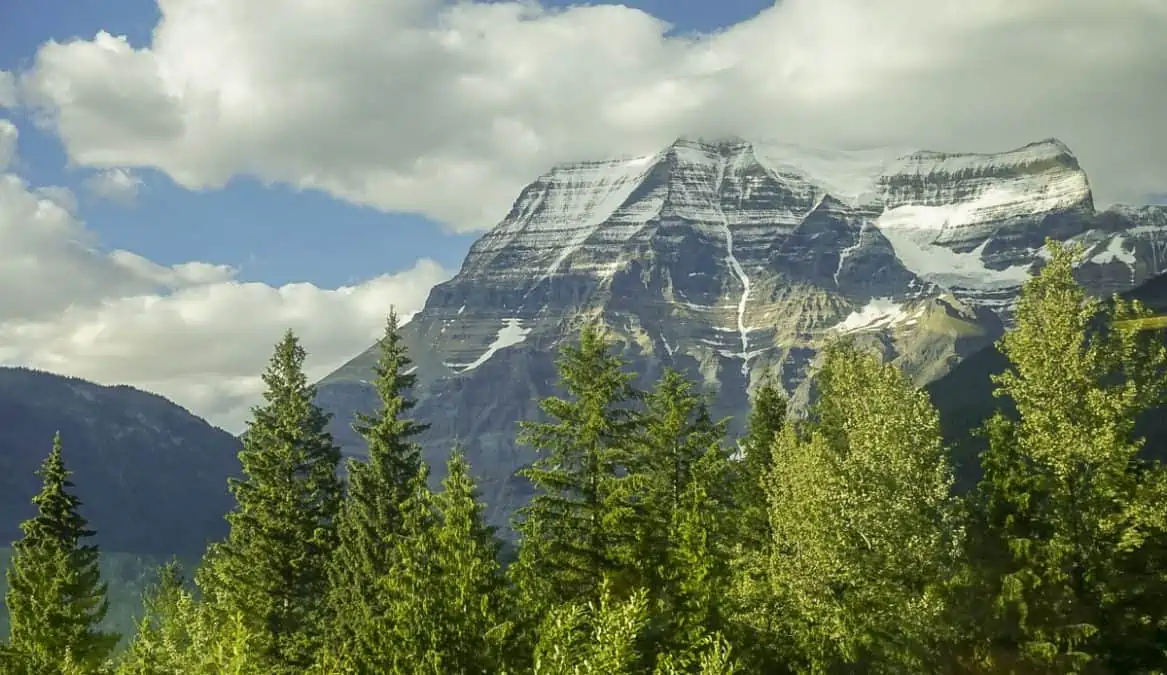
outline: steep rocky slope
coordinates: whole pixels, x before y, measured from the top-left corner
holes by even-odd
[[[603,320],[638,374],[650,381],[667,365],[685,370],[714,394],[718,412],[741,419],[751,389],[767,369],[777,370],[798,407],[810,400],[815,354],[833,336],[849,335],[877,347],[922,384],[943,375],[965,356],[990,345],[1008,323],[1019,286],[1041,263],[1044,238],[1081,240],[1092,251],[1080,277],[1097,293],[1127,289],[1164,268],[1167,223],[1162,208],[1095,210],[1087,177],[1069,148],[1053,139],[994,155],[883,152],[829,153],[774,143],[683,138],[652,155],[556,166],[524,189],[505,218],[472,247],[458,275],[433,289],[424,308],[403,330],[418,366],[418,415],[434,425],[425,439],[427,457],[436,465],[456,443],[466,447],[498,525],[529,493],[511,474],[532,456],[513,442],[516,420],[535,417],[537,399],[552,392],[554,350],[588,319]],[[353,411],[370,409],[375,402],[367,383],[375,353],[369,350],[320,382],[320,402],[337,415],[333,429],[350,454],[364,452],[347,426]]]
[[[34,514],[30,500],[40,487],[40,479],[34,475],[50,448],[54,432],[61,431],[66,460],[86,517],[98,533],[96,541],[106,551],[199,559],[207,541],[226,534],[224,515],[234,504],[227,490],[227,477],[239,474],[238,440],[162,397],[124,386],[107,387],[76,379],[26,369],[0,368],[0,546],[19,538],[19,523]]]

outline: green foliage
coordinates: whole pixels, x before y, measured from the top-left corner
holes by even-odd
[[[724,490],[728,469],[718,447],[709,451],[696,462],[694,479],[687,485],[671,518],[669,539],[656,593],[661,600],[656,610],[663,621],[664,632],[657,639],[657,654],[694,655],[706,649],[708,636],[723,630],[728,622],[727,596],[730,586],[730,557],[726,542],[732,535],[729,501],[717,495]]]
[[[335,521],[341,498],[341,486],[336,471],[341,453],[326,430],[328,418],[314,403],[315,389],[309,385],[302,369],[305,352],[290,330],[278,345],[265,375],[265,404],[254,408],[240,456],[245,478],[230,483],[239,506],[227,516],[231,528],[227,539],[213,546],[198,577],[200,588],[226,621],[241,621],[262,663],[271,673],[300,672],[312,664],[327,618],[325,594],[327,588],[326,565],[335,546]]]
[[[739,513],[741,531],[739,536],[747,550],[757,551],[763,549],[770,539],[767,499],[763,484],[765,477],[773,465],[773,446],[786,424],[787,400],[775,374],[767,375],[756,391],[754,396],[746,434],[739,444],[741,459],[734,482],[735,500]]]
[[[680,373],[669,369],[645,399],[645,410],[627,485],[637,491],[629,500],[637,505],[638,552],[632,566],[639,571],[636,582],[651,590],[648,596],[656,618],[648,635],[655,647],[650,652],[659,654],[696,649],[697,642],[722,625],[722,602],[728,582],[728,554],[725,543],[730,536],[731,491],[728,455],[720,445],[725,435],[725,424],[712,422],[704,399]]]
[[[774,447],[786,426],[787,400],[775,374],[769,373],[755,392],[745,437],[738,442],[739,459],[731,477],[734,512],[730,525],[734,528],[730,540],[733,574],[725,599],[727,631],[738,645],[741,656],[755,671],[776,672],[784,659],[779,646],[786,642],[779,620],[784,612],[771,588],[769,574],[774,538],[770,523],[770,505],[765,487],[774,462]]]
[[[107,606],[95,549],[78,543],[90,533],[77,511],[57,442],[41,474],[46,483],[9,569],[12,641],[0,647],[0,674],[153,675],[268,674],[735,675],[741,673],[1164,673],[1167,658],[1167,470],[1139,456],[1134,419],[1161,400],[1167,385],[1167,345],[1142,328],[1142,307],[1089,300],[1073,280],[1074,251],[1053,246],[1048,266],[1023,291],[1015,327],[1000,343],[1012,366],[997,381],[1003,408],[984,425],[983,479],[971,495],[957,496],[935,408],[896,368],[844,342],[828,347],[818,379],[818,398],[807,421],[787,422],[785,396],[774,379],[758,388],[746,436],[731,443],[693,384],[668,370],[647,394],[639,392],[594,325],[560,355],[560,384],[567,396],[541,402],[548,421],[525,423],[520,434],[540,455],[523,473],[539,491],[516,524],[523,538],[505,575],[501,542],[486,524],[469,463],[459,451],[450,457],[442,490],[434,493],[414,438],[426,427],[408,419],[413,381],[394,315],[389,317],[374,384],[382,405],[355,425],[369,443],[369,461],[351,463],[345,500],[335,473],[339,457],[302,371],[303,351],[290,333],[278,347],[266,375],[266,405],[257,408],[241,454],[245,479],[231,484],[237,502],[227,540],[210,548],[196,575],[202,598],[185,585],[176,563],[160,569],[125,652],[108,662],[114,638],[97,628]]]
[[[73,486],[63,460],[60,434],[53,438],[52,449],[38,473],[43,482],[42,491],[32,499],[38,514],[21,525],[24,536],[14,544],[14,554],[7,572],[8,587],[6,600],[9,616],[8,658],[40,671],[95,668],[107,659],[119,639],[117,635],[102,632],[98,627],[107,612],[106,585],[101,581],[97,547],[80,543],[94,534],[79,512],[80,502],[70,491]]]
[[[100,579],[107,585],[109,609],[104,618],[98,625],[101,631],[122,636],[119,646],[124,646],[134,635],[141,616],[143,594],[156,580],[159,565],[164,564],[167,558],[101,550],[99,554]],[[0,571],[7,570],[12,554],[12,549],[0,547]],[[8,635],[7,609],[0,602],[0,636]],[[0,579],[0,597],[7,593],[7,581],[4,574]],[[194,567],[188,560],[184,564]]]
[[[636,544],[636,532],[630,524],[635,516],[623,482],[639,417],[629,404],[640,397],[630,384],[632,376],[622,369],[623,363],[613,355],[598,328],[589,324],[582,332],[579,345],[566,347],[558,363],[561,385],[572,398],[549,397],[542,402],[542,409],[554,422],[523,424],[520,441],[538,450],[540,459],[520,473],[540,489],[529,505],[520,510],[518,528],[528,549],[510,569],[520,585],[525,605],[536,618],[551,604],[595,599],[605,578],[622,571]]]
[[[335,672],[368,672],[402,674],[422,673],[460,675],[500,671],[512,654],[509,594],[497,559],[498,543],[482,518],[482,507],[466,461],[459,452],[450,457],[444,490],[435,495],[427,487],[427,470],[423,467],[410,482],[401,507],[400,535],[391,540],[392,565],[376,582],[384,611],[369,619],[372,639],[360,662],[344,652],[326,656]]]
[[[941,442],[937,416],[929,401],[895,368],[842,342],[829,347],[819,378],[821,396],[815,408],[817,420],[801,432],[788,427],[776,441],[773,469],[767,478],[773,539],[770,577],[789,614],[791,634],[804,667],[814,670],[866,666],[874,672],[921,671],[940,639],[938,628],[944,610],[943,583],[954,568],[961,531],[955,499],[950,495],[951,473]]]
[[[548,614],[539,631],[539,641],[535,650],[533,675],[605,675],[635,672],[641,658],[637,650],[638,637],[645,628],[649,619],[647,593],[642,590],[634,592],[625,600],[617,600],[606,582],[598,590],[598,599],[584,603],[578,602],[557,606]]]
[[[348,486],[337,525],[338,545],[329,564],[329,601],[332,619],[328,648],[343,656],[353,668],[364,669],[373,657],[381,638],[375,627],[375,620],[386,612],[385,602],[377,587],[393,565],[393,540],[400,532],[402,524],[401,503],[409,496],[412,483],[422,465],[419,447],[412,439],[428,428],[404,417],[416,404],[404,393],[415,384],[415,376],[409,373],[411,363],[399,335],[396,314],[391,314],[388,319],[372,384],[382,405],[375,415],[359,413],[354,428],[367,441],[368,457],[366,462],[350,460],[348,464]]]
[[[439,606],[438,621],[442,631],[439,640],[444,656],[442,660],[444,673],[469,675],[475,673],[498,672],[508,660],[513,632],[511,598],[498,561],[499,545],[493,530],[484,524],[483,509],[468,463],[462,453],[455,453],[449,460],[442,491],[434,499],[438,521],[432,539],[431,555],[437,563],[435,576],[429,582]]]
[[[1150,333],[1140,332],[1137,319],[1148,315],[1141,307],[1117,299],[1106,307],[1087,296],[1073,278],[1073,265],[1081,251],[1051,243],[1049,265],[1026,285],[1017,309],[1016,328],[1002,339],[1000,347],[1012,366],[996,379],[998,396],[1009,398],[1016,405],[1017,419],[995,418],[985,427],[990,446],[981,460],[986,473],[975,494],[975,542],[984,556],[969,572],[974,596],[989,600],[988,607],[974,605],[966,612],[985,618],[979,645],[983,663],[1016,662],[1054,672],[1109,672],[1107,659],[1124,660],[1127,647],[1140,643],[1145,666],[1164,667],[1162,613],[1150,607],[1163,602],[1164,558],[1148,558],[1148,551],[1162,551],[1164,536],[1162,509],[1162,467],[1147,465],[1137,457],[1142,441],[1131,437],[1136,417],[1161,399],[1167,379],[1167,347]]]
[[[655,389],[645,397],[646,408],[634,452],[628,459],[628,467],[635,480],[628,482],[628,486],[636,491],[639,514],[637,563],[642,569],[641,583],[656,586],[663,568],[667,565],[665,554],[676,538],[677,519],[690,487],[694,483],[696,466],[707,453],[719,453],[726,425],[712,421],[703,398],[693,390],[693,385],[675,370],[666,370]]]

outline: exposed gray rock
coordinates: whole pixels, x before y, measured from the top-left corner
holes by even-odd
[[[655,155],[580,163],[553,168],[524,189],[503,221],[473,245],[458,275],[433,289],[425,306],[402,330],[418,368],[416,416],[434,425],[423,441],[438,480],[445,455],[456,445],[464,446],[480,478],[493,523],[501,525],[530,492],[512,473],[533,458],[528,449],[514,446],[516,422],[537,417],[537,400],[553,392],[555,350],[588,320],[601,319],[646,386],[668,365],[685,370],[714,396],[716,410],[740,427],[750,391],[769,368],[778,371],[798,410],[808,402],[816,356],[826,341],[845,334],[877,348],[921,384],[942,376],[962,357],[990,344],[1008,325],[1020,285],[1041,265],[1045,238],[1081,241],[1089,250],[1079,276],[1097,293],[1125,290],[1164,269],[1167,217],[1161,207],[1125,208],[1096,212],[1086,176],[1067,147],[1052,139],[1000,154],[888,153],[826,153],[773,143],[682,138]],[[333,429],[350,455],[365,451],[348,426],[353,411],[373,409],[376,399],[367,384],[376,352],[370,349],[320,382],[319,401],[337,414]]]

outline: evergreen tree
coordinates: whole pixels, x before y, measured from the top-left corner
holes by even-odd
[[[428,487],[428,467],[423,464],[408,486],[407,494],[400,504],[401,517],[399,535],[390,540],[392,565],[385,575],[379,578],[376,591],[384,603],[384,612],[370,620],[371,633],[379,638],[372,643],[366,663],[346,661],[353,673],[384,673],[388,675],[440,675],[443,671],[443,622],[446,618],[442,613],[437,584],[441,583],[439,562],[435,554],[437,518],[433,495]]]
[[[973,607],[969,612],[984,617],[981,658],[995,668],[1018,666],[1046,672],[1109,672],[1108,652],[1126,652],[1118,633],[1100,634],[1104,630],[1125,630],[1134,644],[1163,628],[1143,593],[1153,590],[1162,603],[1163,561],[1148,567],[1144,545],[1163,541],[1161,525],[1143,516],[1162,508],[1149,505],[1163,496],[1153,486],[1161,469],[1144,465],[1136,457],[1142,442],[1131,437],[1137,415],[1161,399],[1167,367],[1167,349],[1157,337],[1134,330],[1125,321],[1146,315],[1140,308],[1116,299],[1108,308],[1088,297],[1072,276],[1078,250],[1050,243],[1050,263],[1025,285],[1017,310],[1015,327],[999,343],[1012,366],[996,379],[998,396],[1007,397],[1016,405],[1017,419],[994,418],[988,427],[990,446],[981,460],[986,472],[976,494],[976,551],[974,596],[989,599],[989,606]],[[1161,644],[1155,668],[1164,666]]]
[[[309,385],[303,371],[305,352],[290,330],[276,348],[265,374],[265,404],[255,408],[240,451],[244,479],[231,479],[230,487],[239,505],[227,517],[231,528],[226,540],[212,547],[196,580],[223,617],[241,620],[260,663],[269,673],[301,672],[312,663],[328,617],[325,600],[327,589],[326,565],[335,546],[335,522],[341,498],[341,485],[336,473],[341,453],[326,429],[328,418],[314,403],[315,388]]]
[[[646,406],[626,486],[633,492],[626,501],[637,505],[638,549],[633,566],[638,570],[637,583],[648,589],[652,620],[644,637],[654,645],[641,650],[648,656],[676,650],[693,650],[719,623],[728,571],[725,543],[731,533],[725,527],[731,499],[728,456],[720,445],[725,436],[725,424],[712,421],[704,399],[679,372],[669,369],[645,398]]]
[[[787,401],[783,390],[775,374],[769,373],[756,391],[753,399],[746,435],[739,447],[741,454],[734,483],[741,527],[739,537],[745,550],[758,551],[763,550],[770,540],[767,500],[763,484],[765,477],[773,464],[773,446],[778,436],[786,423]]]
[[[509,606],[510,596],[498,560],[500,546],[493,529],[485,524],[482,505],[465,456],[458,452],[449,459],[443,491],[435,496],[438,524],[434,537],[433,555],[438,562],[440,576],[430,584],[439,596],[441,621],[444,631],[444,672],[453,675],[472,675],[476,673],[499,672],[510,654],[512,610]]]
[[[781,647],[786,638],[780,633],[781,608],[775,605],[775,598],[769,587],[768,574],[774,539],[769,520],[769,506],[765,485],[774,462],[774,445],[786,426],[787,400],[776,374],[770,371],[755,391],[745,436],[738,444],[738,460],[735,464],[732,481],[735,510],[731,530],[726,538],[731,541],[733,579],[725,601],[729,606],[726,631],[740,647],[740,657],[753,671],[772,672],[779,670],[784,660]]]
[[[727,601],[730,585],[730,555],[725,543],[732,535],[731,504],[727,498],[726,482],[731,476],[727,458],[716,445],[696,461],[693,468],[693,478],[689,481],[671,518],[669,535],[657,591],[662,600],[658,613],[665,629],[657,644],[658,652],[673,653],[680,657],[690,657],[696,663],[705,658],[710,636],[721,634],[726,628],[731,607]]]
[[[642,516],[640,544],[643,550],[640,563],[645,569],[644,583],[655,584],[663,561],[662,555],[672,543],[673,526],[694,476],[694,467],[706,453],[718,451],[725,432],[725,424],[712,422],[704,397],[693,390],[693,384],[676,370],[667,369],[653,391],[645,397],[646,409],[641,418],[640,431],[629,468],[636,479],[629,484],[638,494]]]
[[[14,552],[7,571],[8,589],[6,599],[9,615],[10,637],[8,645],[9,659],[37,672],[94,670],[108,658],[119,636],[101,631],[98,627],[108,611],[107,586],[100,578],[98,547],[80,543],[95,534],[80,513],[80,500],[70,491],[73,486],[62,456],[61,438],[58,433],[54,438],[51,451],[38,472],[43,482],[41,492],[32,499],[38,514],[20,525],[24,536],[13,545]]]
[[[814,408],[816,422],[803,434],[789,427],[778,438],[774,465],[768,479],[774,546],[770,577],[789,614],[783,617],[800,655],[803,670],[842,669],[853,672],[925,672],[942,635],[937,626],[944,611],[942,585],[955,567],[955,556],[961,530],[954,498],[950,494],[952,475],[941,441],[938,417],[924,393],[914,388],[897,368],[842,342],[829,347],[818,380],[821,395]]]
[[[459,675],[501,672],[510,654],[510,628],[507,590],[496,558],[499,543],[482,519],[482,510],[467,461],[457,452],[449,459],[443,491],[432,495],[426,486],[426,472],[424,467],[411,484],[411,496],[405,500],[401,534],[395,539],[393,566],[381,580],[380,593],[386,603],[386,612],[379,622],[378,661],[362,672],[413,674],[420,673]]]
[[[182,611],[185,592],[181,570],[177,562],[172,561],[159,569],[157,581],[143,593],[143,616],[137,623],[137,631],[118,666],[117,675],[183,675],[189,667],[187,660],[190,651],[188,635],[190,628]]]
[[[392,564],[392,539],[401,529],[401,503],[409,495],[410,487],[422,464],[419,445],[411,440],[429,428],[405,417],[417,403],[405,394],[416,383],[405,346],[399,333],[396,313],[392,312],[388,318],[372,383],[380,402],[380,409],[373,415],[358,413],[354,428],[367,442],[368,454],[366,462],[348,461],[348,486],[338,523],[338,545],[329,567],[329,599],[334,619],[329,648],[342,651],[356,668],[364,667],[381,636],[370,630],[371,620],[385,612],[383,598],[375,591]]]
[[[521,472],[539,491],[519,513],[518,528],[524,542],[518,559],[510,568],[521,588],[525,605],[537,618],[551,604],[596,598],[605,576],[622,572],[636,538],[631,511],[622,484],[639,417],[629,404],[640,397],[631,384],[632,375],[622,370],[623,362],[612,354],[597,326],[589,325],[582,330],[579,345],[565,347],[558,363],[560,383],[572,398],[547,397],[540,405],[552,422],[523,422],[520,441],[535,448],[541,457]]]

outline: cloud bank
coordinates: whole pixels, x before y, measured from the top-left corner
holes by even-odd
[[[274,344],[288,327],[297,332],[309,353],[307,368],[312,378],[321,377],[367,346],[379,335],[391,306],[406,315],[420,309],[431,287],[451,274],[430,259],[419,260],[412,268],[336,289],[324,289],[303,282],[279,287],[238,281],[232,268],[198,261],[165,267],[125,250],[106,251],[75,213],[76,200],[68,189],[60,187],[33,188],[17,175],[0,171],[0,289],[0,364],[29,366],[110,384],[125,383],[162,394],[226,429],[239,431],[263,388],[260,378]],[[9,124],[0,119],[0,140]]]
[[[712,35],[669,37],[667,25],[642,11],[612,4],[548,10],[533,2],[450,2],[442,0],[299,0],[159,0],[162,16],[149,45],[135,46],[104,32],[89,40],[44,44],[17,86],[21,99],[58,132],[74,162],[93,167],[154,167],[188,188],[214,188],[239,173],[329,193],[341,199],[390,211],[420,212],[461,231],[487,228],[501,217],[520,187],[555,162],[656,150],[680,134],[739,134],[831,147],[905,146],[994,152],[1055,135],[1075,149],[1090,174],[1100,203],[1143,200],[1167,187],[1167,136],[1161,131],[1167,108],[1167,4],[1159,0],[980,0],[784,0],[756,17]]]

